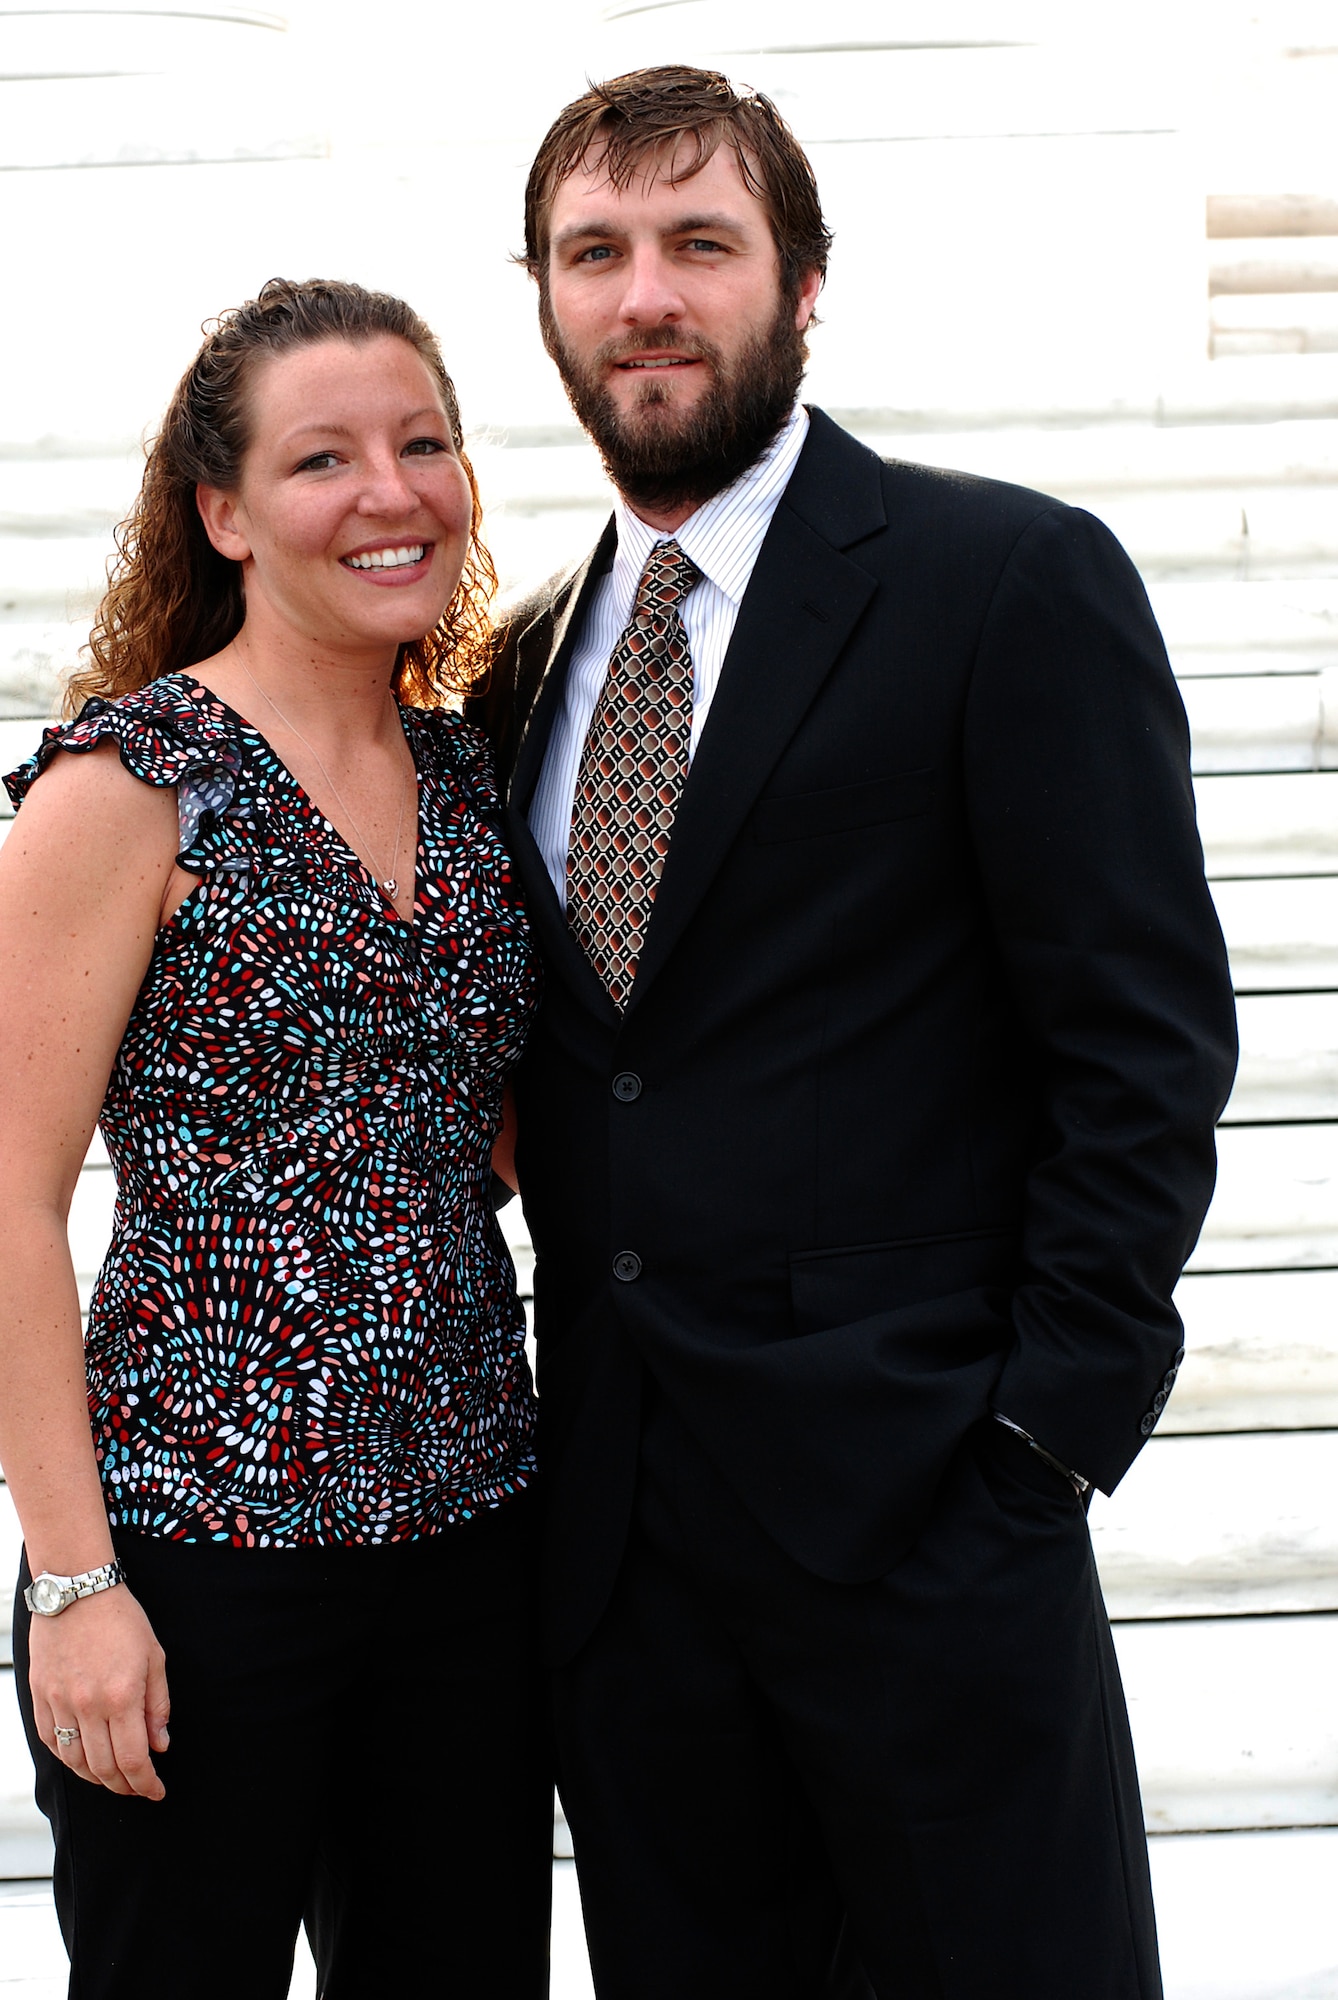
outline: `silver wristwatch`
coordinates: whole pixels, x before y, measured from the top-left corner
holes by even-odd
[[[77,1599],[105,1591],[126,1581],[124,1567],[119,1558],[97,1568],[72,1576],[65,1576],[44,1572],[35,1577],[24,1591],[24,1599],[30,1611],[37,1616],[54,1617],[63,1612]]]

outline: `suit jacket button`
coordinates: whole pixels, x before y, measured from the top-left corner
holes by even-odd
[[[1143,1437],[1148,1437],[1156,1426],[1156,1416],[1150,1412],[1142,1418],[1140,1425],[1140,1430]]]
[[[642,1260],[636,1253],[624,1252],[615,1255],[612,1265],[613,1274],[620,1282],[629,1283],[634,1281],[640,1276],[642,1269]]]
[[[1169,1395],[1174,1386],[1178,1375],[1177,1367],[1172,1367],[1163,1378],[1162,1389]]]
[[[637,1100],[643,1088],[641,1078],[633,1072],[625,1071],[614,1076],[612,1083],[613,1094],[620,1102],[628,1103]]]
[[[1184,1360],[1186,1351],[1185,1347],[1182,1343],[1173,1358],[1173,1365],[1177,1370]]]
[[[1167,1398],[1165,1390],[1159,1390],[1152,1400],[1152,1414],[1159,1416],[1166,1403]]]

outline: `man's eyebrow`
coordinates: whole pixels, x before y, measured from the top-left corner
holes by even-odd
[[[741,234],[745,226],[739,217],[719,212],[711,214],[691,214],[675,219],[660,229],[661,236],[673,236],[702,233]],[[626,225],[600,218],[571,224],[552,237],[553,248],[560,250],[579,242],[617,238],[626,232]]]

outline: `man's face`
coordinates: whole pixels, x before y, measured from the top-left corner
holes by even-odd
[[[577,169],[555,189],[550,215],[550,249],[541,298],[541,324],[577,414],[601,450],[613,480],[631,501],[671,510],[699,503],[740,475],[769,443],[792,406],[804,366],[803,336],[819,289],[816,272],[788,299],[781,290],[779,257],[766,208],[745,182],[733,149],[723,145],[691,179],[673,183],[665,171],[620,190],[610,186],[599,159]]]

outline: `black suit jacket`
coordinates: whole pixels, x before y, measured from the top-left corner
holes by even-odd
[[[617,1568],[635,1473],[639,1384],[644,1366],[767,1531],[800,1563],[833,1580],[881,1574],[915,1538],[947,1461],[972,1423],[996,1407],[1107,1491],[1117,1484],[1156,1418],[1182,1342],[1171,1293],[1199,1230],[1215,1177],[1213,1129],[1235,1070],[1234,1018],[1224,947],[1202,872],[1182,706],[1139,577],[1111,534],[1089,515],[1024,489],[906,464],[885,464],[817,412],[756,564],[685,790],[629,1006],[621,1019],[569,932],[525,819],[585,604],[612,549],[611,530],[575,576],[552,585],[512,623],[484,713],[512,777],[509,831],[547,967],[546,999],[518,1077],[521,1187],[535,1245],[541,1420],[551,1505],[553,1634],[558,1655],[570,1653],[597,1619]]]

